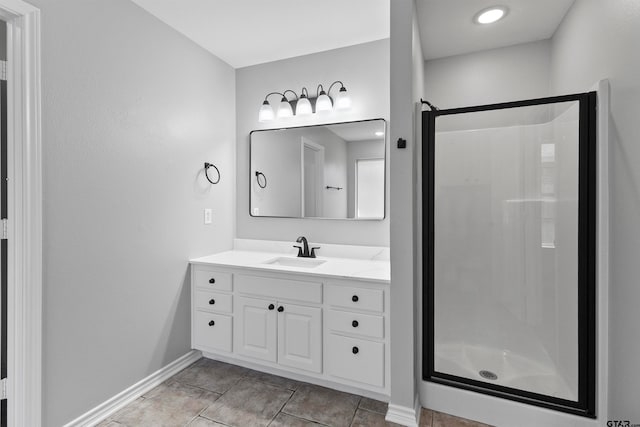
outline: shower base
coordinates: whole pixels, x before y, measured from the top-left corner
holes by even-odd
[[[575,401],[577,397],[565,380],[559,373],[551,360],[538,361],[510,351],[489,347],[459,343],[435,344],[435,371],[465,378],[536,393],[563,399]]]

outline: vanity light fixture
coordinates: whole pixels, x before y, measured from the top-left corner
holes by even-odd
[[[338,110],[348,110],[351,106],[351,100],[344,86],[342,86],[339,91],[337,97],[336,95],[335,108]]]
[[[307,88],[303,87],[299,98],[296,107],[296,115],[301,116],[311,115],[313,112],[312,106],[310,101],[309,101]]]
[[[494,23],[502,19],[507,15],[508,9],[506,6],[492,6],[492,7],[484,9],[477,13],[474,18],[474,22],[481,24],[489,24]]]
[[[273,110],[270,104],[267,99],[268,95],[267,95],[260,109],[259,114],[259,122],[265,122],[272,121],[275,117],[274,111]]]
[[[293,116],[293,109],[290,103],[286,98],[287,97],[283,97],[279,105],[277,113],[277,117],[280,118],[288,118]]]
[[[279,118],[286,118],[294,116],[293,109],[290,102],[285,95],[286,91],[282,93],[278,92],[272,92],[266,95],[262,105],[259,111],[259,122],[268,122],[273,120],[276,116],[273,109],[268,100],[268,97],[272,95],[279,95],[281,98],[279,105],[278,103],[277,116]],[[297,100],[297,95],[293,91],[289,91],[295,94]]]
[[[321,112],[331,111],[333,107],[332,101],[331,100],[324,90],[323,85],[319,84],[317,89],[316,108],[316,113]]]
[[[272,92],[266,95],[259,111],[258,122],[269,122],[276,118],[288,118],[294,116],[308,116],[314,113],[326,112],[334,110],[348,110],[351,106],[351,100],[345,87],[341,81],[336,81],[331,84],[326,92],[322,84],[318,84],[316,98],[310,98],[306,87],[303,86],[300,97],[292,90],[288,89],[283,92]],[[275,113],[267,98],[272,95],[279,95],[281,99],[278,105],[277,113]],[[340,84],[340,89],[334,100],[330,96],[331,90],[335,84]],[[295,99],[289,100],[285,94],[292,93]]]

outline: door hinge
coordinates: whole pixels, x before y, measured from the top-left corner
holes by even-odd
[[[7,378],[5,378],[0,380],[0,400],[4,400],[7,399]]]
[[[7,218],[3,218],[2,221],[2,232],[1,239],[4,240],[8,239],[8,220]]]

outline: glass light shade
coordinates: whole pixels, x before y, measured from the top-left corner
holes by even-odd
[[[274,112],[271,106],[268,101],[265,100],[262,105],[259,112],[259,119],[258,117],[259,122],[266,122],[271,121],[275,118]]]
[[[305,96],[299,99],[296,106],[296,115],[300,116],[303,115],[308,115],[312,114],[312,107],[309,99]]]
[[[323,91],[321,91],[316,101],[316,113],[321,112],[327,111],[331,111],[333,107],[332,102],[328,95]]]
[[[278,118],[288,118],[293,116],[293,110],[290,103],[288,102],[286,98],[282,98],[282,99],[279,105],[277,114]]]
[[[351,100],[347,92],[346,88],[342,87],[336,97],[335,104],[336,109],[339,110],[346,110],[350,108],[351,106]]]

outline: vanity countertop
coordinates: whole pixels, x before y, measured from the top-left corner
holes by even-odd
[[[281,257],[289,259],[296,258],[296,249],[284,249],[284,245],[267,245],[263,244],[253,245],[246,243],[250,241],[236,241],[235,249],[189,260],[192,264],[242,268],[255,271],[283,272],[300,274],[310,276],[330,278],[340,278],[373,282],[390,283],[390,263],[387,257],[388,249],[363,247],[365,249],[359,251],[352,246],[330,245],[322,245],[328,255],[341,254],[346,256],[319,256],[314,260],[327,261],[319,265],[311,268],[294,266],[269,264],[268,262]],[[359,255],[352,257],[346,257],[355,253]],[[305,261],[310,258],[301,258]],[[291,246],[287,241],[286,245]]]

